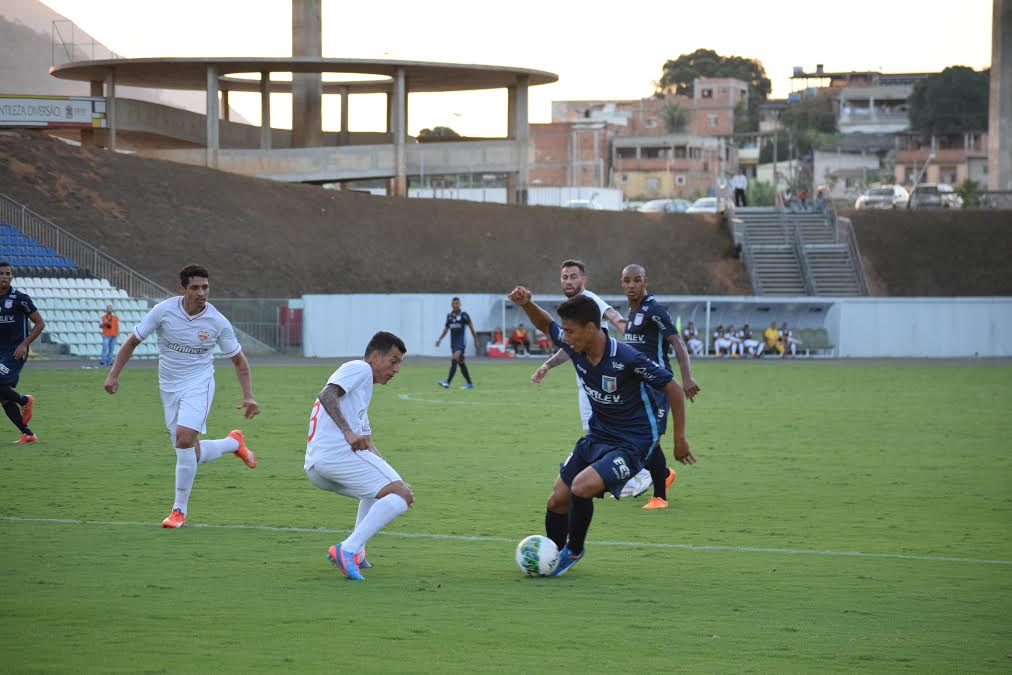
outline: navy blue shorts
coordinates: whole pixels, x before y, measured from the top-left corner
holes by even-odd
[[[451,354],[459,351],[463,354],[465,351],[465,347],[466,347],[465,343],[461,342],[462,343],[451,343]]]
[[[560,467],[560,476],[565,484],[571,488],[575,477],[589,465],[604,479],[605,489],[618,498],[626,482],[641,470],[646,458],[646,454],[629,445],[618,444],[599,440],[587,435],[578,440],[574,449]]]
[[[13,387],[17,385],[19,378],[20,372],[26,362],[26,359],[19,360],[14,358],[14,349],[0,351],[0,384],[8,385]]]
[[[650,395],[654,402],[657,416],[657,420],[658,436],[663,436],[666,431],[667,420],[669,415],[669,403],[667,395],[663,390],[656,390],[648,388]]]

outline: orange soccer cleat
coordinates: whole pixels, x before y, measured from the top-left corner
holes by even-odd
[[[33,434],[22,434],[18,440],[14,441],[14,444],[23,444],[34,443],[38,441],[37,435]]]
[[[658,497],[654,497],[649,500],[650,501],[641,508],[646,509],[659,509],[668,508],[668,502],[664,499]]]
[[[670,488],[671,485],[676,481],[677,477],[675,470],[667,466],[668,474],[665,480],[665,489]]]
[[[26,395],[27,403],[21,408],[22,414],[22,424],[27,426],[33,416],[33,409],[35,400],[33,395]]]
[[[163,528],[182,528],[185,524],[185,515],[180,509],[176,508],[170,514],[167,518],[162,521]]]
[[[239,442],[239,448],[233,454],[239,458],[251,469],[256,468],[256,457],[253,451],[248,448],[245,443],[243,430],[233,430],[227,435]]]

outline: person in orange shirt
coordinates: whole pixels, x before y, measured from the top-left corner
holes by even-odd
[[[107,305],[105,314],[103,314],[100,320],[100,324],[102,335],[103,347],[99,362],[99,366],[111,366],[112,364],[119,334],[119,319],[113,312],[112,305]]]
[[[521,344],[524,348],[524,352],[528,355],[530,354],[530,337],[528,332],[523,323],[520,323],[512,332],[510,339],[510,343],[513,347],[516,354],[519,355]]]

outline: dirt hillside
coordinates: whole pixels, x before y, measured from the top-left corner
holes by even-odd
[[[250,178],[97,149],[73,147],[37,132],[0,132],[0,190],[154,280],[172,288],[175,271],[189,261],[206,263],[212,270],[214,294],[220,297],[297,297],[305,293],[342,292],[504,292],[520,281],[543,293],[558,293],[558,263],[571,256],[588,262],[592,288],[602,292],[621,292],[617,282],[621,267],[634,261],[647,267],[654,292],[678,294],[751,294],[748,275],[733,253],[729,233],[713,219],[703,216],[646,214],[481,204],[440,200],[393,199]]]
[[[857,211],[847,214],[852,219],[865,269],[874,296],[1012,296],[1012,212],[992,210],[900,210],[896,211]]]

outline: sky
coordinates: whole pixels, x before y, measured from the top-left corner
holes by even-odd
[[[529,121],[550,122],[552,100],[638,99],[650,95],[666,61],[700,48],[761,60],[773,85],[772,97],[783,97],[792,91],[790,76],[795,65],[812,72],[819,62],[828,70],[880,70],[886,72],[934,72],[954,64],[986,69],[990,63],[992,0],[893,2],[878,0],[818,3],[807,0],[729,0],[689,3],[682,0],[644,0],[631,4],[586,0],[579,2],[516,0],[505,2],[447,0],[437,3],[391,0],[367,3],[322,0],[323,57],[396,59],[513,66],[557,73],[559,82],[530,89]],[[291,4],[282,0],[42,0],[123,57],[282,57],[291,55]],[[497,91],[410,95],[409,133],[442,124],[469,136],[503,136],[506,131],[506,93]],[[382,95],[352,97],[348,123],[353,131],[382,130],[386,114]],[[230,103],[253,124],[260,121],[259,95],[232,93]],[[290,96],[272,96],[272,121],[275,127],[290,127]],[[325,97],[323,113],[325,130],[339,129],[338,97]]]

